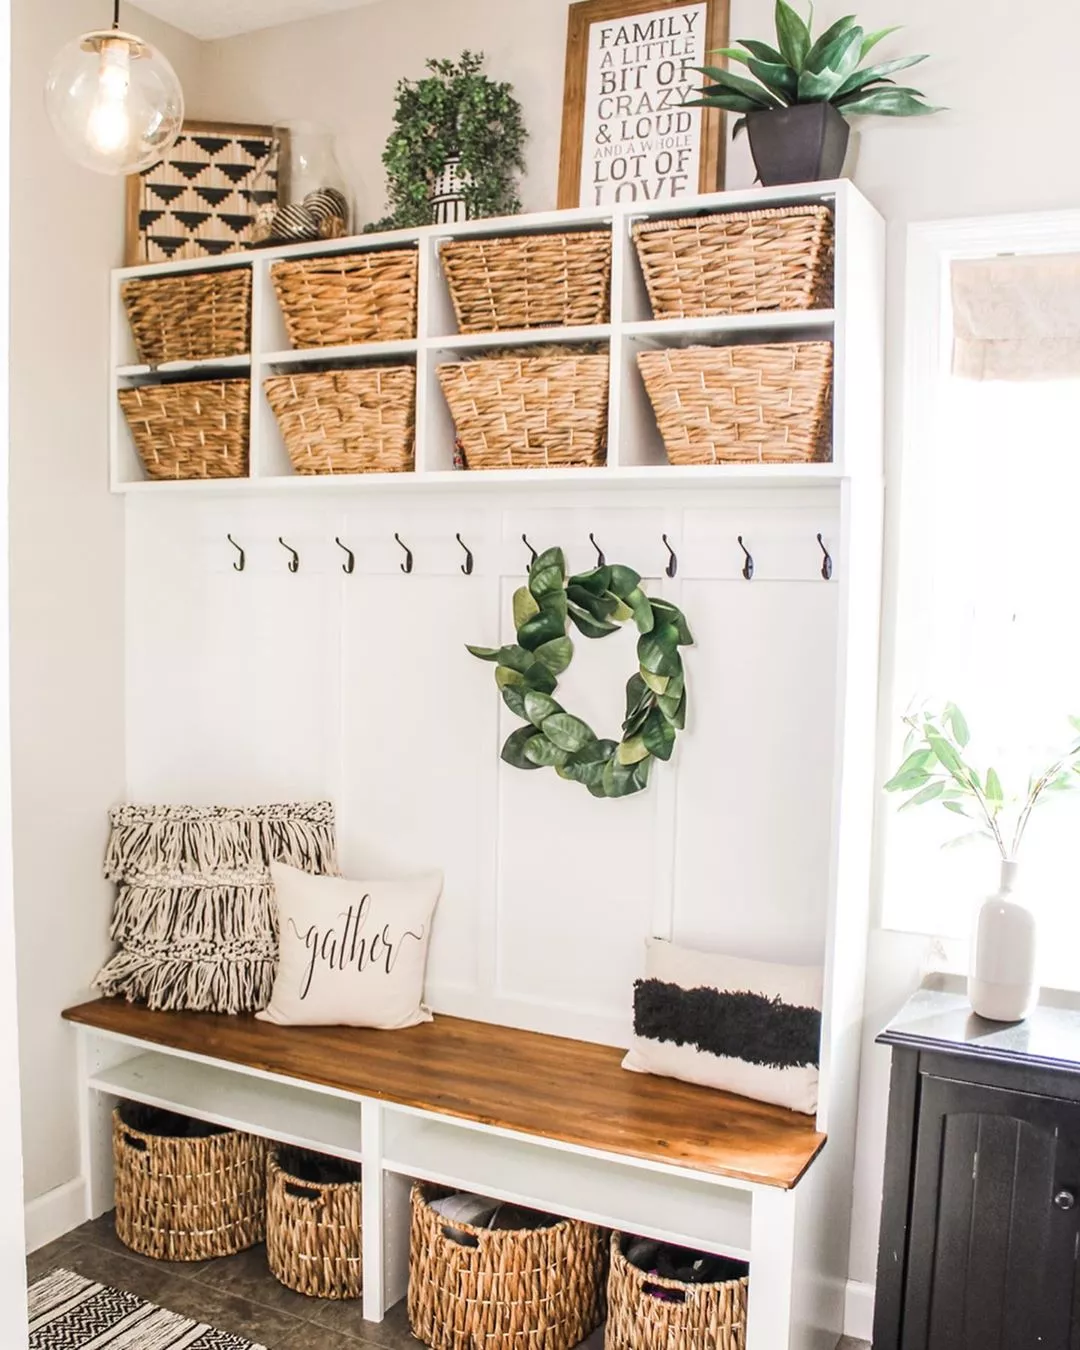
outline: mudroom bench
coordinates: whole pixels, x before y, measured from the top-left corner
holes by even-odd
[[[614,1048],[449,1017],[394,1033],[338,1028],[285,1028],[244,1017],[156,1012],[115,1000],[98,1000],[69,1009],[63,1016],[77,1026],[87,1218],[112,1208],[111,1111],[115,1098],[138,1101],[360,1162],[363,1167],[364,1316],[376,1322],[407,1290],[409,1189],[412,1178],[441,1183],[750,1261],[750,1282],[747,1350],[807,1350],[830,1343],[832,1282],[823,1260],[828,1247],[828,1148],[812,1117],[670,1080],[625,1072]]]

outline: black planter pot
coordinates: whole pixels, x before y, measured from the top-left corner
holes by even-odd
[[[840,176],[846,153],[850,131],[848,123],[832,105],[827,103],[810,103],[779,109],[749,113],[746,119],[751,149],[761,183],[766,186],[832,179]]]

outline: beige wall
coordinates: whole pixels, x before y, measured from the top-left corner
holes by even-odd
[[[123,796],[123,506],[107,489],[106,402],[108,358],[108,269],[122,260],[123,182],[91,173],[64,158],[48,125],[41,98],[45,75],[56,50],[105,15],[106,7],[78,0],[13,0],[12,288],[10,494],[14,844],[26,1194],[31,1200],[79,1176],[73,1038],[59,1011],[83,992],[104,952],[111,889],[100,878],[108,806]],[[199,43],[138,14],[138,31],[167,48],[181,76],[194,82]]]

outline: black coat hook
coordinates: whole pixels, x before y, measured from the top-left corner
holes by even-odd
[[[245,550],[232,538],[231,534],[227,534],[227,539],[237,551],[238,555],[238,559],[234,561],[233,566],[234,570],[241,572],[245,571],[246,561],[246,557]]]
[[[466,556],[466,560],[461,566],[461,571],[464,575],[469,576],[473,574],[474,566],[474,558],[472,552],[464,542],[461,537],[460,532],[455,535],[457,541],[464,551]]]
[[[597,567],[604,567],[606,564],[606,558],[604,552],[596,542],[594,535],[591,531],[588,538],[596,551],[597,557]]]
[[[531,572],[531,567],[536,561],[538,556],[537,552],[529,542],[526,535],[523,533],[521,537],[522,541],[528,549],[531,556],[530,567],[526,570]]]
[[[742,536],[738,536],[738,543],[745,556],[745,560],[742,572],[743,577],[747,580],[752,580],[754,573],[754,561],[752,556],[745,546]]]
[[[823,559],[821,567],[821,577],[826,580],[831,580],[833,573],[833,560],[824,542],[822,534],[818,533],[816,537],[823,554]]]
[[[662,534],[662,540],[669,555],[669,560],[665,568],[665,573],[670,579],[676,576],[678,568],[678,559],[676,554],[669,542],[666,534]]]
[[[285,542],[283,538],[279,536],[279,542],[291,555],[288,565],[288,570],[294,574],[298,572],[300,568],[300,558],[298,552]]]
[[[399,565],[402,572],[408,574],[412,573],[414,564],[413,555],[412,551],[403,542],[400,538],[399,534],[395,532],[394,537],[396,541],[403,550],[405,554],[405,561]]]
[[[346,560],[342,565],[342,571],[348,575],[352,575],[355,570],[355,554],[350,548],[341,541],[339,537],[335,537],[335,543],[346,553]]]

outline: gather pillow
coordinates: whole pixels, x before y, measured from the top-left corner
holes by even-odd
[[[775,964],[694,950],[655,938],[647,941],[645,977],[635,983],[633,1040],[622,1066],[629,1070],[676,1078],[811,1114],[817,1110],[823,974],[821,968]]]
[[[356,881],[337,877],[315,876],[286,865],[271,865],[279,925],[279,964],[269,1005],[258,1017],[281,1025],[339,1025],[399,1030],[432,1019],[423,1002],[424,977],[433,913],[442,889],[442,874],[432,873],[405,880]]]

